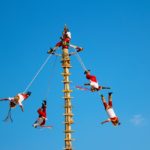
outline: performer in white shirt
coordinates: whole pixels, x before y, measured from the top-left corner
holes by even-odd
[[[103,95],[101,95],[101,98],[104,106],[109,118],[106,120],[100,123],[103,124],[107,122],[113,122],[111,123],[115,126],[120,125],[120,123],[118,117],[116,115],[112,106],[112,93],[110,93],[112,92],[108,93],[108,104],[106,101]]]
[[[22,103],[22,102],[28,98],[31,94],[31,92],[27,92],[25,93],[20,93],[13,97],[3,98],[0,99],[0,101],[5,101],[9,100],[10,102],[9,107],[10,105],[10,109],[13,108],[15,108],[18,104],[23,112],[24,110]]]

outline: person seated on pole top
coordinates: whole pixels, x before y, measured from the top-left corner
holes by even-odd
[[[109,118],[106,120],[100,123],[103,124],[109,122],[113,122],[111,123],[115,126],[122,124],[119,122],[119,119],[116,115],[112,106],[112,92],[111,92],[109,93],[108,94],[108,104],[106,101],[103,95],[101,95],[101,98],[104,106]]]
[[[54,53],[56,49],[59,49],[57,48],[62,46],[62,48],[64,48],[68,49],[71,38],[71,32],[69,32],[69,30],[65,25],[64,30],[62,34],[62,37],[60,37],[61,41],[60,41],[56,44],[54,48],[50,48],[50,50],[46,53],[51,54],[53,54]]]
[[[110,87],[106,87],[102,86],[99,85],[97,80],[96,77],[96,76],[90,74],[90,70],[87,70],[83,73],[85,74],[87,79],[91,82],[89,83],[84,84],[85,86],[89,86],[87,85],[91,86],[91,90],[92,92],[97,91],[104,89],[110,89]]]
[[[64,48],[68,49],[69,47],[69,46],[77,50],[77,52],[79,52],[83,50],[83,48],[70,44],[71,37],[71,33],[67,27],[66,25],[64,28],[63,34],[62,32],[62,37],[60,37],[61,41],[60,41],[56,44],[54,48],[50,48],[50,50],[46,53],[50,54],[54,54],[57,49],[62,46],[63,50]]]
[[[65,25],[64,30],[62,34],[62,37],[60,37],[61,40],[68,39],[68,42],[70,42],[71,38],[71,32],[69,32],[69,30]]]
[[[9,106],[11,107],[9,108],[15,108],[18,104],[23,112],[24,110],[22,102],[28,98],[31,94],[31,92],[26,92],[24,93],[20,93],[13,97],[4,98],[0,99],[0,101],[9,100],[10,102]]]

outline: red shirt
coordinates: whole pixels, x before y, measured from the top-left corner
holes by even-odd
[[[56,44],[56,46],[60,47],[61,45],[62,47],[63,48],[67,48],[68,50],[70,39],[71,38],[66,38]]]
[[[41,116],[46,118],[46,108],[39,108],[38,110],[38,114]]]
[[[29,95],[22,93],[24,94],[20,94],[24,97],[24,100],[28,98],[29,96]]]
[[[91,75],[87,74],[86,73],[86,78],[92,81],[93,82],[97,82],[96,76]]]

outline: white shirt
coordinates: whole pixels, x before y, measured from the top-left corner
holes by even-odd
[[[116,115],[113,109],[114,108],[110,108],[106,110],[109,117],[109,118],[113,118],[117,116]]]
[[[24,97],[22,94],[18,94],[19,98],[18,103],[21,107],[22,105],[22,100],[23,102],[25,98]]]
[[[17,96],[19,97],[18,103],[17,104],[21,106],[22,106],[22,103],[25,99],[23,95],[19,93]],[[14,97],[9,97],[8,99],[9,101],[13,101],[14,99]]]
[[[99,88],[99,86],[98,82],[94,82],[90,80],[90,85],[96,88]]]
[[[66,33],[69,38],[71,39],[71,32],[68,32]]]

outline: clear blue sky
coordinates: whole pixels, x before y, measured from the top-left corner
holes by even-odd
[[[64,24],[67,24],[72,34],[72,43],[84,47],[84,51],[80,55],[86,67],[91,70],[91,73],[97,76],[100,84],[104,85],[108,85],[112,87],[114,108],[122,123],[120,127],[113,127],[110,123],[103,125],[99,123],[108,117],[105,112],[98,93],[94,93],[76,90],[73,85],[81,85],[88,81],[84,77],[83,71],[77,59],[73,55],[71,61],[73,68],[70,70],[73,75],[69,78],[73,81],[71,88],[75,91],[71,94],[74,98],[72,101],[75,124],[72,125],[72,129],[75,130],[73,145],[74,149],[79,150],[135,150],[150,150],[150,145],[149,141],[150,137],[150,101],[149,96],[150,92],[149,88],[150,82],[150,8],[150,2],[145,0],[141,1],[137,0],[112,0],[101,1],[99,0],[67,1],[37,0],[27,0],[25,1],[13,0],[0,1],[0,69],[1,67],[0,76],[0,97],[8,97],[13,96],[19,92],[23,92],[35,74],[47,57],[47,50],[55,45],[62,33]],[[25,111],[23,114],[18,106],[12,113],[14,121],[12,124],[3,122],[8,110],[8,102],[0,102],[0,131],[1,135],[0,146],[0,150],[59,150],[64,148],[64,126],[63,121],[64,105],[62,89],[63,89],[61,72],[62,70],[60,62],[60,58],[58,58],[54,69],[53,64],[56,57],[52,57],[28,90],[32,91],[32,95],[28,100],[24,102]],[[36,111],[47,94],[48,89],[49,93],[47,98],[48,104],[48,124],[53,125],[53,129],[38,130],[31,127],[37,116]],[[107,97],[107,91],[100,92]]]

